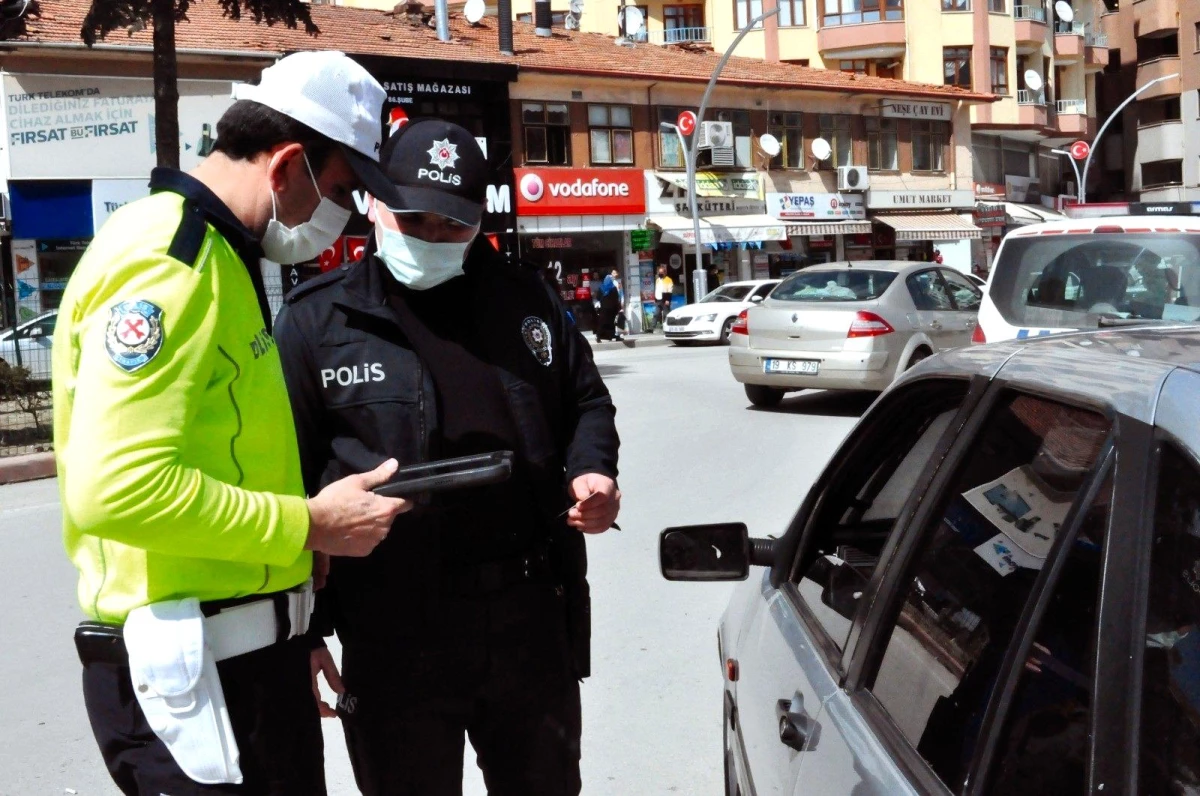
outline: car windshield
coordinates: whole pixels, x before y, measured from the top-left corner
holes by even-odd
[[[752,285],[730,285],[723,286],[711,292],[703,297],[700,303],[738,302],[745,300],[753,287]]]
[[[1200,235],[1175,233],[1115,234],[1100,233],[1008,238],[995,266],[990,296],[1007,322],[1017,326],[1059,328],[1093,328],[1113,320],[1158,320],[1186,322],[1200,321]]]
[[[879,298],[896,278],[897,274],[893,272],[848,268],[843,270],[800,271],[788,277],[771,293],[770,299],[799,302],[869,301]]]

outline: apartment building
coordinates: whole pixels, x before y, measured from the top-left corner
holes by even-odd
[[[1200,3],[1190,0],[1096,0],[1100,24],[1110,43],[1108,64],[1099,77],[1098,105],[1101,119],[1107,118],[1125,99],[1142,90],[1105,133],[1091,167],[1096,177],[1089,177],[1089,194],[1093,200],[1135,200],[1151,202],[1200,201]]]

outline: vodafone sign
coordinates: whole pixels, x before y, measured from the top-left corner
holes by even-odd
[[[517,216],[594,215],[640,215],[646,212],[644,177],[643,170],[625,169],[519,169],[515,170],[517,186]]]

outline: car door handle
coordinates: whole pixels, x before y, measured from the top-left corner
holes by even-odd
[[[785,699],[778,700],[776,708],[779,730],[779,739],[784,745],[801,752],[810,745],[810,741],[815,742],[817,731],[816,722],[809,716],[804,708],[802,695],[798,693],[791,700]]]
[[[967,328],[974,328],[977,324],[976,319],[968,318],[965,323]]]
[[[942,329],[942,325],[940,321],[935,320],[930,323],[930,327],[936,330]]]

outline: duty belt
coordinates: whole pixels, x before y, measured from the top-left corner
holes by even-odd
[[[313,607],[313,589],[310,581],[295,589],[244,599],[202,603],[205,642],[212,649],[215,660],[220,661],[284,642],[307,632]],[[103,662],[124,665],[128,662],[120,625],[84,621],[77,629],[75,636],[77,650],[82,663]]]
[[[442,571],[441,589],[449,594],[475,595],[493,592],[524,582],[549,582],[554,574],[546,551],[537,551],[518,557],[465,566],[460,568]]]

